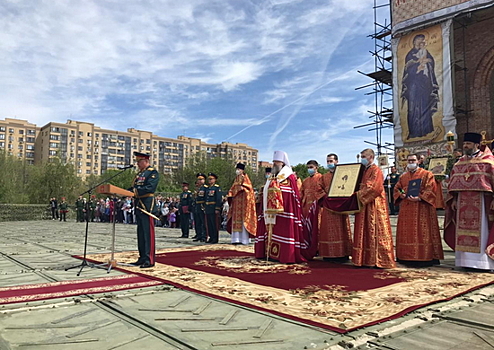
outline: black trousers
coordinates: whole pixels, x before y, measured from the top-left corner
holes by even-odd
[[[209,237],[209,241],[212,243],[218,243],[219,229],[219,214],[214,213],[212,214],[206,214],[206,225],[207,233]]]
[[[189,236],[189,229],[190,217],[190,213],[184,214],[185,213],[181,213],[180,217],[181,217],[180,221],[180,225],[182,233],[182,237],[184,237],[188,238]]]
[[[204,211],[200,210],[199,210],[197,211],[196,211],[194,215],[195,229],[196,235],[198,239],[202,240],[206,240],[205,216]]]
[[[146,263],[151,264],[155,264],[155,240],[154,219],[141,211],[137,210],[136,214],[137,228],[137,235],[139,256],[138,261],[142,264]]]
[[[54,218],[58,219],[59,217],[57,208],[52,207],[51,209],[52,213],[52,219],[56,219]]]
[[[66,221],[66,212],[61,210],[60,213],[60,221]]]

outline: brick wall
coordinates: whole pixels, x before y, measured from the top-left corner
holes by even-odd
[[[454,43],[455,81],[455,102],[457,109],[457,132],[459,136],[459,145],[461,145],[463,133],[468,131],[473,132],[487,131],[487,139],[494,139],[494,112],[493,108],[494,84],[494,7],[489,9],[477,11],[468,16],[457,19],[454,25]],[[468,109],[468,122],[465,114],[458,111],[458,109]],[[466,66],[466,80],[464,69]]]

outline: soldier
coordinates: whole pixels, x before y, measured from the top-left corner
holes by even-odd
[[[217,179],[217,175],[211,172],[208,175],[209,186],[206,192],[206,201],[205,205],[206,221],[206,228],[209,239],[207,242],[213,244],[218,243],[219,229],[219,225],[220,215],[222,207],[222,200],[221,189],[218,184],[216,184]]]
[[[58,219],[59,218],[58,211],[58,205],[57,201],[55,197],[54,197],[50,199],[50,205],[52,216],[52,220]]]
[[[155,242],[154,219],[148,214],[157,214],[154,195],[159,181],[159,174],[157,170],[149,165],[149,161],[150,155],[138,152],[134,152],[139,170],[134,180],[133,187],[129,189],[134,192],[135,201],[135,211],[137,223],[137,232],[139,256],[138,260],[132,264],[141,268],[149,268],[154,266],[155,262]]]
[[[206,192],[208,187],[205,183],[205,179],[206,175],[202,173],[199,173],[195,176],[197,177],[196,186],[196,190],[194,210],[194,216],[196,236],[193,240],[194,241],[206,242],[205,214],[204,208],[205,210]]]
[[[398,182],[400,175],[397,171],[397,167],[393,166],[391,168],[391,173],[387,175],[385,185],[385,189],[387,196],[391,215],[397,215],[399,210],[399,206],[396,205],[393,196],[395,186]]]
[[[179,211],[180,215],[180,221],[181,229],[182,233],[181,238],[188,238],[189,236],[190,215],[192,208],[192,193],[189,189],[189,183],[183,181],[182,186],[183,191],[180,195]]]
[[[63,218],[64,223],[66,220],[66,214],[68,211],[68,204],[65,199],[65,197],[62,197],[61,200],[59,207],[60,209],[60,220],[61,222]]]
[[[91,198],[89,202],[89,210],[88,219],[92,222],[94,222],[95,216],[95,212],[97,204],[97,201],[95,195],[91,195]]]
[[[76,214],[76,221],[79,222],[83,222],[84,220],[84,200],[82,196],[80,195],[76,201],[75,204]]]

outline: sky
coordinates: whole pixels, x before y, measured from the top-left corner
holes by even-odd
[[[376,142],[375,133],[366,128],[353,129],[358,125],[370,122],[368,110],[374,110],[374,96],[364,94],[370,90],[354,90],[372,81],[356,71],[373,72],[374,62],[371,53],[373,42],[368,36],[373,32],[373,0],[181,0],[152,0],[132,1],[110,0],[37,0],[2,0],[0,4],[0,119],[11,118],[25,119],[40,126],[52,121],[65,123],[69,119],[89,122],[101,127],[125,131],[129,128],[151,131],[156,135],[174,138],[180,135],[198,138],[210,143],[245,143],[259,150],[259,160],[270,161],[274,150],[287,151],[291,164],[304,163],[311,159],[324,163],[326,154],[337,153],[341,163],[355,162],[357,153],[369,146],[364,141]],[[389,129],[384,135],[387,141],[393,140]]]

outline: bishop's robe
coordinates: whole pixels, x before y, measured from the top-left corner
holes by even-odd
[[[494,211],[490,210],[494,192],[494,157],[487,147],[484,152],[480,152],[472,157],[464,156],[454,165],[450,175],[446,205],[446,211],[444,227],[444,238],[446,242],[455,252],[455,262],[456,266],[468,267],[489,270],[494,268]],[[451,205],[456,200],[457,207],[455,211]]]
[[[383,183],[384,179],[381,169],[377,165],[373,164],[365,169],[357,196],[363,207],[361,211],[355,215],[354,240],[353,247],[352,262],[357,266],[376,266],[382,268],[394,268],[396,265],[394,255],[394,250],[391,227],[389,218],[387,200],[385,195]]]
[[[228,212],[227,229],[230,234],[242,232],[245,230],[249,236],[255,236],[257,229],[256,207],[254,191],[252,184],[248,175],[247,174],[237,175],[228,193],[228,198],[231,198],[231,204]]]
[[[394,190],[394,196],[395,202],[400,208],[398,218],[398,222],[396,236],[396,256],[398,260],[409,261],[425,261],[440,260],[444,259],[441,239],[435,205],[436,201],[436,182],[432,173],[421,168],[417,168],[414,172],[407,172],[402,174]],[[416,202],[400,198],[401,192],[407,193],[409,181],[421,179],[421,185],[419,195],[420,201]]]
[[[308,214],[311,206],[313,202],[318,200],[320,197],[320,193],[319,182],[323,175],[317,172],[312,176],[310,176],[303,181],[301,186],[300,193],[302,201],[302,214],[305,218]]]
[[[297,179],[290,167],[284,166],[278,175],[268,179],[263,190],[262,207],[263,209],[258,218],[257,229],[257,234],[255,240],[255,257],[261,259],[269,258],[283,263],[300,263],[306,261],[301,252],[301,244],[303,237],[302,217],[300,203],[300,196],[297,184]]]
[[[318,247],[319,256],[333,258],[338,258],[352,255],[352,246],[351,229],[349,217],[347,214],[338,214],[322,206],[319,233],[319,249]],[[320,177],[319,182],[319,190],[318,194],[319,199],[328,194],[334,174],[334,172],[329,171]]]

